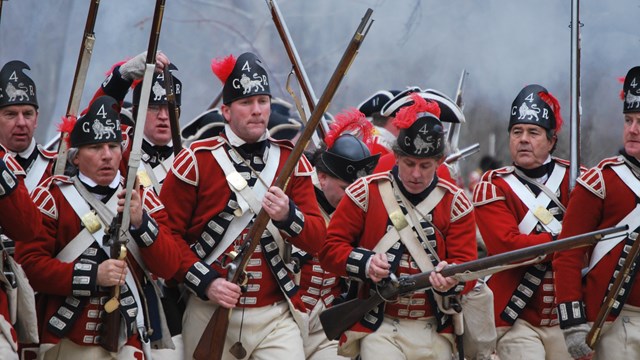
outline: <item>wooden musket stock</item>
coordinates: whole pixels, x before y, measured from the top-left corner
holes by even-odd
[[[586,342],[593,350],[601,334],[602,327],[614,305],[617,297],[624,283],[625,278],[629,276],[630,272],[640,253],[640,240],[636,239],[633,244],[620,270],[611,287],[608,291],[604,301],[600,308],[595,321],[586,338]]]
[[[284,165],[275,182],[274,186],[284,189],[312,135],[326,110],[339,85],[355,57],[361,44],[369,29],[372,10],[368,9],[357,30],[350,42],[311,116],[305,129]],[[193,356],[197,360],[219,360],[222,356],[229,321],[230,309],[218,307],[212,316],[200,339]],[[270,219],[267,213],[261,209],[237,255],[228,267],[228,274],[227,278],[229,282],[239,283],[244,269],[259,242],[260,238]]]
[[[182,149],[182,141],[180,133],[179,116],[180,112],[176,102],[176,97],[174,87],[173,77],[167,65],[164,70],[165,86],[168,110],[173,144],[173,152],[176,157]]]

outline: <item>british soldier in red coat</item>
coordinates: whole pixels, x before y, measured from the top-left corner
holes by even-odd
[[[87,113],[76,122],[72,119],[63,124],[63,130],[70,133],[70,159],[77,168],[77,176],[54,176],[44,181],[32,194],[33,200],[43,214],[43,228],[31,243],[18,243],[16,253],[35,290],[39,292],[40,356],[45,359],[143,359],[148,353],[151,327],[155,336],[162,335],[164,327],[147,317],[147,304],[158,301],[146,274],[150,271],[168,278],[174,276],[181,258],[167,225],[168,219],[162,205],[152,191],[140,189],[132,193],[130,210],[131,227],[127,230],[130,235],[126,260],[110,259],[104,236],[116,213],[124,210],[124,193],[118,168],[122,152],[120,127],[115,99],[103,96],[92,103]],[[108,287],[120,286],[121,292],[116,311],[121,318],[123,332],[115,335],[119,340],[117,352],[111,353],[100,347],[105,304],[109,298]]]
[[[32,202],[24,183],[25,173],[16,160],[6,152],[4,147],[0,144],[0,232],[3,236],[0,241],[5,241],[4,236],[21,241],[31,241],[37,234],[41,226],[42,218],[38,209]],[[9,305],[7,295],[5,291],[5,286],[11,286],[5,276],[1,275],[0,286],[0,359],[18,359],[18,339],[9,314]],[[4,246],[0,253],[0,272],[9,267],[6,263],[10,255]]]
[[[394,121],[401,129],[394,151],[398,164],[390,171],[361,178],[347,188],[346,195],[338,206],[329,226],[327,239],[320,253],[321,263],[326,270],[352,279],[351,283],[358,296],[367,297],[377,282],[392,275],[413,274],[435,268],[430,278],[433,288],[412,293],[382,304],[341,336],[341,353],[350,356],[360,355],[362,359],[390,359],[405,358],[450,359],[453,351],[449,337],[439,333],[448,327],[448,316],[435,303],[443,297],[459,294],[465,288],[454,279],[443,277],[438,271],[448,263],[463,263],[477,258],[473,209],[462,189],[434,175],[438,166],[444,159],[445,138],[443,126],[439,119],[440,109],[437,103],[414,94],[411,99],[415,104],[401,109]],[[407,224],[414,231],[405,231],[401,223]],[[389,213],[394,213],[392,222]]]
[[[556,144],[562,122],[558,101],[540,85],[529,85],[522,89],[512,104],[508,128],[510,149],[513,165],[485,173],[475,188],[473,199],[478,227],[490,255],[506,252],[552,241],[559,235],[565,208],[569,194],[568,181],[569,177],[568,162],[551,156]],[[562,339],[555,308],[555,292],[550,261],[540,264],[508,270],[492,275],[488,283],[494,294],[494,312],[498,333],[497,354],[502,359],[567,359],[569,355]]]
[[[357,179],[371,174],[381,154],[372,155],[368,147],[372,142],[373,126],[358,110],[337,115],[325,139],[326,148],[320,149],[313,154],[313,163],[317,174],[316,195],[320,209],[327,224],[339,203],[345,194],[345,189]],[[292,254],[300,260],[301,270],[300,290],[302,300],[310,313],[309,335],[304,341],[306,360],[347,359],[337,355],[339,342],[327,339],[319,319],[319,314],[331,306],[340,296],[344,286],[339,276],[323,269],[316,254],[297,251]]]
[[[618,225],[629,225],[628,232],[609,240],[604,240],[593,246],[557,253],[553,259],[560,324],[564,332],[566,344],[574,359],[598,358],[603,359],[640,359],[640,288],[637,281],[637,260],[619,293],[614,296],[615,300],[602,330],[601,336],[593,351],[586,343],[586,336],[596,318],[606,296],[640,231],[640,159],[640,109],[639,105],[640,93],[637,85],[640,81],[640,67],[633,67],[626,76],[623,91],[624,99],[623,110],[624,118],[623,141],[624,146],[619,155],[602,160],[596,167],[590,169],[579,178],[571,195],[560,238]]]
[[[52,175],[52,167],[55,159],[56,153],[47,150],[37,143],[33,137],[38,121],[38,103],[36,95],[36,86],[34,82],[24,71],[30,69],[28,65],[16,59],[5,64],[0,71],[0,142],[10,154],[14,156],[26,174],[24,182],[29,193],[43,180]]]
[[[291,142],[271,140],[267,130],[270,108],[270,89],[266,71],[257,56],[251,53],[244,53],[237,58],[230,56],[214,62],[212,68],[224,84],[222,113],[226,122],[223,134],[214,138],[194,142],[177,156],[163,186],[161,198],[167,207],[172,221],[171,227],[181,247],[183,260],[176,278],[192,291],[183,320],[184,357],[191,358],[201,335],[217,306],[237,309],[232,312],[223,352],[223,359],[233,358],[228,350],[236,343],[235,350],[242,346],[248,357],[278,359],[304,359],[302,339],[306,326],[307,314],[292,273],[280,254],[287,240],[302,250],[314,253],[320,249],[327,230],[315,199],[311,177],[313,168],[305,157],[301,158],[285,190],[271,186],[292,150]],[[226,280],[227,270],[220,265],[228,251],[239,249],[255,216],[262,208],[272,220],[248,264],[246,292],[242,293],[239,285]]]

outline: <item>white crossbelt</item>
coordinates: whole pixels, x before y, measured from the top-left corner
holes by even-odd
[[[93,233],[89,232],[86,226],[83,230],[56,255],[56,259],[62,262],[70,263],[74,261],[95,241],[101,246],[102,250],[109,256],[109,247],[104,245],[103,242],[105,223],[108,219],[104,219],[100,216],[98,216],[101,226],[99,230]],[[70,184],[59,184],[59,188],[80,219],[91,211],[87,201],[80,194],[74,185]],[[140,295],[132,274],[133,269],[130,269],[125,276],[125,282],[129,288],[136,302],[138,309],[136,317],[136,325],[138,329],[145,329],[144,316]],[[146,270],[142,261],[135,241],[128,241],[127,247],[141,267]],[[117,205],[117,196],[113,195],[109,201],[105,204],[105,208],[112,212],[111,217],[116,216],[113,211]],[[116,192],[121,191],[121,185]]]
[[[553,216],[549,223],[545,224],[538,219],[535,214],[536,209],[541,207],[546,210],[548,206],[553,200],[542,190],[535,198],[533,194],[522,182],[521,183],[513,173],[503,177],[505,181],[528,209],[527,213],[518,225],[521,234],[529,234],[534,230],[535,226],[539,223],[549,232],[553,234],[560,234],[563,225]],[[562,166],[555,166],[554,170],[545,184],[540,186],[545,186],[553,193],[557,192],[561,184],[565,174],[566,168]]]
[[[599,261],[618,244],[626,238],[625,234],[629,231],[633,231],[640,226],[640,204],[637,204],[635,208],[620,221],[616,226],[628,225],[628,230],[623,231],[606,236],[603,240],[599,241],[593,250],[589,266],[583,273],[584,275],[594,268]],[[622,164],[611,167],[625,184],[640,198],[640,182],[626,165]]]
[[[42,155],[38,154],[35,161],[30,170],[29,170],[25,179],[25,185],[29,192],[30,193],[36,188],[42,178],[49,163]]]
[[[204,260],[206,263],[211,264],[227,249],[248,225],[253,218],[260,210],[260,202],[256,199],[263,198],[268,189],[263,183],[267,184],[271,184],[274,180],[279,163],[280,155],[280,151],[279,147],[275,145],[271,145],[268,150],[264,169],[260,172],[260,177],[263,181],[256,181],[253,187],[245,186],[240,189],[236,189],[237,184],[228,181],[230,188],[236,195],[239,208],[242,212],[241,216],[234,216],[219,244],[215,248]],[[229,180],[231,176],[240,176],[230,160],[224,147],[220,146],[212,151],[212,154]],[[279,237],[279,232],[270,220],[267,228],[274,238]]]
[[[139,168],[138,173],[140,174],[141,172],[145,174],[150,178],[151,184],[155,190],[157,194],[160,194],[162,187],[162,183],[166,177],[168,171],[171,167],[174,159],[174,155],[173,154],[166,159],[162,161],[155,167],[153,167],[147,162],[142,161]]]

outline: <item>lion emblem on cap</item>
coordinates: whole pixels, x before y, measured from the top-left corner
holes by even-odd
[[[640,107],[640,96],[632,94],[630,90],[625,97],[625,101],[628,105],[628,108],[636,108]]]
[[[415,154],[429,153],[436,150],[436,145],[434,141],[432,141],[432,137],[430,135],[426,140],[426,141],[420,136],[416,136],[416,137],[413,142],[413,144],[416,150]]]
[[[532,120],[535,118],[536,121],[539,121],[538,113],[540,113],[540,109],[535,106],[537,105],[533,104],[531,108],[528,107],[526,103],[522,103],[522,104],[519,108],[519,115],[518,119],[523,119],[528,118],[528,120]]]
[[[154,99],[152,100],[157,101],[162,100],[163,97],[166,96],[166,91],[164,87],[156,80],[153,86],[152,85],[152,90],[154,94]]]
[[[98,119],[94,119],[94,121],[92,127],[93,130],[96,135],[94,139],[97,140],[101,139],[106,135],[105,139],[110,139],[112,135],[115,140],[116,136],[116,135],[113,127],[109,126],[104,126]]]
[[[253,91],[259,91],[257,90],[263,91],[265,90],[263,84],[262,86],[263,79],[258,74],[254,74],[254,80],[250,79],[247,75],[243,73],[241,76],[240,83],[243,89],[243,94],[247,94]],[[255,77],[258,76],[257,80]]]
[[[19,101],[28,101],[29,97],[27,93],[27,88],[23,83],[19,83],[17,88],[12,84],[14,83],[9,82],[6,88],[6,92],[9,96],[9,100],[7,101],[16,101],[17,96],[21,97]]]

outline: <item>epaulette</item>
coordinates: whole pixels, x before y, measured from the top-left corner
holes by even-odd
[[[26,176],[26,172],[24,170],[14,157],[8,153],[5,153],[3,160],[8,168],[10,170],[17,176]]]
[[[607,167],[616,165],[620,165],[624,163],[623,159],[620,157],[612,157],[602,160],[597,166],[586,171],[576,181],[595,195],[602,199],[604,199],[606,195],[606,189],[602,173],[602,170]]]
[[[57,152],[55,151],[51,151],[44,148],[43,146],[39,145],[37,146],[38,150],[43,157],[47,159],[54,160],[57,156]]]
[[[391,180],[391,176],[389,172],[385,172],[381,173],[378,173],[364,177],[358,179],[348,187],[345,191],[346,195],[349,196],[356,205],[366,212],[368,209],[369,183],[376,181],[386,180],[389,181]]]
[[[512,166],[507,166],[501,168],[488,171],[484,173],[481,179],[481,181],[490,181],[490,179],[510,174],[514,171],[514,167]]]
[[[54,199],[50,192],[51,186],[59,182],[67,184],[72,184],[71,180],[68,176],[60,175],[52,176],[46,179],[37,187],[32,191],[31,196],[33,202],[40,211],[40,212],[53,219],[57,219],[58,217],[57,208]]]
[[[473,205],[477,207],[478,206],[490,203],[495,201],[507,199],[503,196],[499,196],[495,185],[488,181],[481,181],[474,187],[473,200]]]
[[[313,166],[304,154],[300,157],[300,158],[297,164],[294,174],[296,176],[311,176],[314,172],[314,168]]]
[[[443,179],[439,179],[437,186],[445,189],[451,193],[454,197],[451,206],[451,212],[450,216],[451,222],[454,222],[472,211],[473,207],[467,197],[465,196],[464,191],[454,184],[448,181]]]
[[[149,215],[150,215],[165,208],[164,206],[156,194],[152,187],[143,188],[142,199],[143,197],[143,206]]]
[[[217,136],[216,137],[199,140],[195,141],[191,144],[189,148],[195,153],[196,151],[200,151],[213,150],[223,145],[225,142],[224,138]]]
[[[121,125],[122,140],[121,145],[122,143],[122,148],[125,150],[129,149],[129,145],[131,140],[134,129],[133,127],[126,125]]]
[[[557,163],[565,167],[569,168],[571,164],[569,160],[567,160],[555,157],[552,157],[553,160]],[[580,175],[589,169],[581,165],[580,168]]]
[[[199,175],[198,171],[197,162],[195,155],[191,147],[183,149],[175,158],[171,170],[174,174],[177,177],[186,183],[197,187],[199,180]]]

